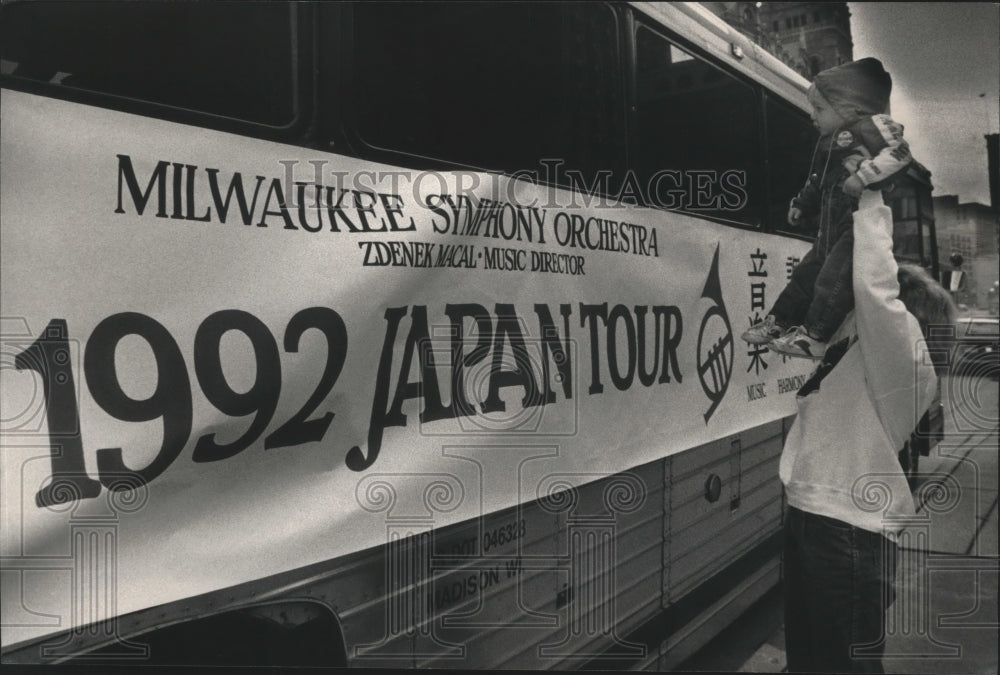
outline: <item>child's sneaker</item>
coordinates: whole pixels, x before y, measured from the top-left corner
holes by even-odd
[[[783,329],[775,323],[774,315],[767,315],[764,319],[759,321],[753,325],[741,335],[741,338],[748,343],[757,345],[766,344],[779,337],[784,333]]]
[[[770,349],[775,352],[789,356],[814,359],[815,360],[821,359],[827,347],[826,343],[811,337],[803,326],[799,326],[788,330],[783,336],[773,340],[769,345]]]

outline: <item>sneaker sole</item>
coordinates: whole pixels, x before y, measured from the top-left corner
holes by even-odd
[[[772,337],[756,335],[744,333],[741,337],[741,339],[750,344],[757,345],[762,345],[771,343],[777,337]]]

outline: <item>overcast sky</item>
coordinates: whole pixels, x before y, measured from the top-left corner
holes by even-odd
[[[984,134],[1000,132],[1000,5],[993,3],[853,3],[849,3],[855,59],[872,56],[880,59],[893,77],[892,114],[905,128],[904,135],[909,141],[915,157],[932,171],[935,195],[957,194],[961,201],[989,202],[988,179]]]

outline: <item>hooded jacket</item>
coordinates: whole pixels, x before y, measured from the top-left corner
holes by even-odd
[[[937,378],[918,321],[900,301],[896,264],[892,252],[892,220],[890,208],[881,205],[879,195],[866,192],[862,208],[854,214],[854,309],[831,340],[824,360],[797,395],[798,416],[788,434],[780,461],[779,475],[785,486],[789,505],[894,538],[915,510],[909,486],[896,455],[935,397]]]
[[[842,185],[853,174],[867,188],[880,189],[888,186],[883,182],[898,174],[912,162],[912,157],[903,136],[903,126],[893,121],[887,114],[892,84],[891,78],[877,59],[865,58],[823,71],[816,75],[813,84],[844,121],[843,126],[818,140],[810,168],[810,174],[802,191],[791,202],[805,214],[819,216],[818,228],[821,239],[834,240],[849,224],[848,216],[857,206],[855,198],[842,194]]]
[[[877,114],[856,121],[820,138],[810,168],[810,177],[804,189],[794,200],[799,208],[812,211],[818,210],[820,193],[840,186],[849,175],[856,175],[866,187],[881,188],[881,183],[907,167],[913,161],[908,145],[903,138],[903,126],[895,122],[886,114]]]
[[[892,83],[891,76],[885,71],[881,62],[873,58],[864,58],[825,70],[817,74],[814,79],[814,85],[846,123],[850,124],[870,115],[888,112]]]

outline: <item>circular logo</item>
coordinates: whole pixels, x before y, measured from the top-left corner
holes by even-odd
[[[837,134],[836,141],[837,146],[841,148],[845,148],[851,145],[854,141],[854,136],[850,131],[846,130],[842,130]]]
[[[712,403],[705,415],[706,424],[726,393],[732,374],[734,348],[731,327],[724,308],[714,304],[703,317],[698,337],[697,368],[700,381],[704,392]]]

